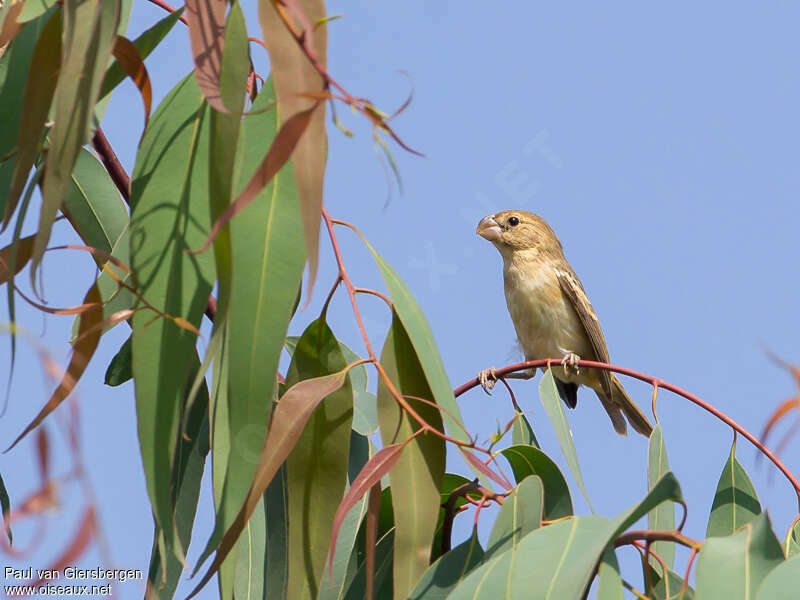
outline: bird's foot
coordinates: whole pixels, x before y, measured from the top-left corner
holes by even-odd
[[[567,369],[573,370],[577,375],[580,372],[579,365],[580,358],[576,353],[570,352],[562,359],[561,364],[563,368],[565,376],[567,374]]]
[[[487,395],[491,395],[491,391],[498,379],[495,368],[491,366],[491,368],[480,371],[477,377],[483,390]]]

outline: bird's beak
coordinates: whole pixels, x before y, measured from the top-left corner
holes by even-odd
[[[479,223],[476,230],[476,233],[488,241],[496,241],[500,239],[502,232],[502,230],[498,223],[494,220],[494,215],[490,215],[483,218]]]

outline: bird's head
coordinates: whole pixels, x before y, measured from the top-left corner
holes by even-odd
[[[560,254],[562,251],[560,242],[548,224],[539,216],[526,211],[516,210],[506,210],[483,218],[478,224],[476,233],[494,244],[505,258],[514,252],[530,250],[537,252],[553,253]]]

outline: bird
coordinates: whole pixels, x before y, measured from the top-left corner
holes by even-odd
[[[519,210],[505,210],[485,217],[478,224],[476,233],[493,244],[502,256],[505,294],[508,309],[521,347],[527,361],[549,358],[561,358],[561,367],[552,370],[559,396],[569,408],[576,408],[578,387],[583,385],[593,389],[606,411],[616,432],[623,436],[627,434],[626,419],[636,431],[646,436],[651,434],[653,428],[645,415],[632,400],[617,377],[611,371],[578,367],[581,359],[610,363],[608,348],[598,318],[579,279],[566,259],[559,239],[543,218],[530,212]],[[494,368],[480,371],[478,378],[484,390],[489,393],[497,379]],[[526,379],[535,376],[535,368],[511,376]]]

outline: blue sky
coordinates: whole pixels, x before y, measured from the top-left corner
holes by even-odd
[[[357,135],[349,140],[331,126],[325,202],[333,216],[354,222],[409,284],[429,319],[453,386],[463,383],[482,368],[518,362],[513,329],[504,303],[499,253],[473,232],[481,216],[512,207],[541,214],[557,232],[603,323],[612,362],[651,374],[698,394],[757,434],[776,405],[795,392],[790,377],[766,358],[765,346],[789,361],[800,362],[798,347],[800,290],[797,274],[800,172],[797,168],[800,41],[795,33],[800,9],[795,3],[673,3],[663,7],[625,1],[588,7],[572,3],[516,2],[501,8],[442,1],[388,5],[329,2],[327,12],[345,17],[329,24],[329,70],[347,89],[389,111],[402,103],[413,79],[414,101],[394,123],[404,141],[427,156],[422,159],[392,147],[403,179],[403,195],[387,178],[364,121],[341,107],[338,115]],[[152,524],[138,449],[132,384],[111,390],[100,383],[108,361],[128,333],[120,327],[105,337],[75,396],[82,418],[82,447],[110,548],[102,554],[95,547],[81,563],[92,567],[110,555],[114,566],[147,570]],[[639,436],[617,437],[594,394],[584,389],[570,418],[588,492],[599,515],[615,515],[642,497],[646,489],[647,440]],[[661,392],[658,405],[670,462],[690,507],[686,534],[702,538],[716,483],[731,442],[731,430],[683,399]],[[0,422],[1,439],[11,441],[51,393],[32,350],[23,343],[7,413]],[[797,509],[790,486],[741,439],[737,456],[749,472],[781,539]],[[102,127],[130,172],[141,127],[141,103],[132,85],[125,82],[111,102]],[[73,255],[52,253],[45,262],[44,278],[52,305],[77,304],[91,277],[90,263]],[[191,67],[186,30],[180,23],[147,63],[157,100]],[[459,400],[469,429],[484,439],[511,417],[507,397],[499,389],[491,398],[476,390]],[[19,322],[64,365],[68,355],[69,317],[43,317],[19,304]],[[62,507],[49,518],[52,545],[22,562],[44,568],[76,525],[82,499],[74,485],[61,493]],[[17,504],[36,486],[33,437],[0,459],[0,470]],[[533,381],[512,384],[545,449],[563,464]],[[381,287],[371,258],[355,237],[343,229],[339,235],[347,267],[359,286]],[[312,304],[291,328],[297,334],[316,315],[335,274],[335,264],[323,231],[320,272]],[[337,296],[329,313],[333,331],[358,352],[364,352],[344,294]],[[373,345],[381,344],[390,317],[378,300],[361,300]],[[158,8],[137,0],[128,36],[132,38],[162,15]],[[211,500],[207,486],[201,498],[193,559],[211,529]],[[56,467],[63,466],[65,449],[57,418],[49,421]],[[649,405],[650,387],[625,379],[630,394],[645,408]],[[636,585],[640,577],[632,550],[620,551],[623,569]],[[789,467],[800,472],[796,440],[784,454]],[[244,2],[251,34],[259,35],[253,2]],[[141,595],[135,583],[119,585],[125,598]],[[251,47],[260,72],[267,72],[261,48]],[[458,517],[457,535],[466,535],[471,517]],[[573,499],[580,513],[588,509],[575,489]],[[55,229],[55,239],[70,239],[63,224]],[[450,470],[468,473],[455,459]],[[482,534],[488,535],[489,519],[483,519]]]

